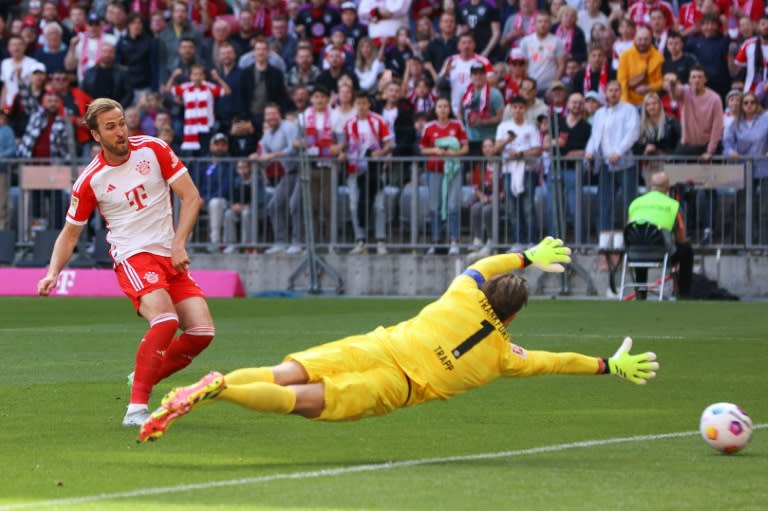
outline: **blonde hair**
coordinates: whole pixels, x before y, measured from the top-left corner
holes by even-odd
[[[358,43],[355,61],[357,70],[366,71],[370,70],[375,62],[379,57],[379,50],[373,42],[373,40],[367,37],[362,37]],[[369,44],[372,48],[372,54],[369,61],[362,55],[362,48],[363,44]]]
[[[113,99],[105,98],[98,98],[89,105],[85,114],[85,121],[88,129],[98,131],[98,124],[97,117],[104,112],[116,109],[120,110],[120,112],[124,114],[124,110],[121,104]]]
[[[646,143],[654,143],[664,137],[665,131],[666,118],[662,102],[660,96],[654,92],[648,92],[644,97],[641,115],[640,134],[640,140]],[[657,119],[652,119],[647,112],[647,103],[652,100],[658,101],[660,111]]]

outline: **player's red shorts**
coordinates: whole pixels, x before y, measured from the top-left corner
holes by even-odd
[[[203,296],[203,292],[188,272],[180,273],[172,266],[170,257],[161,256],[145,252],[141,252],[130,257],[121,263],[117,265],[115,269],[119,284],[124,293],[130,298],[137,312],[140,305],[140,297],[158,289],[165,289],[169,294],[174,304],[191,297],[198,296]]]

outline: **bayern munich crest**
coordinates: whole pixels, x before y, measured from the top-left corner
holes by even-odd
[[[140,175],[145,176],[150,173],[151,167],[150,162],[146,160],[142,160],[138,162],[136,166],[136,170]]]
[[[159,278],[156,272],[150,272],[152,271],[145,273],[144,278],[148,283],[153,284],[157,283],[159,280]]]

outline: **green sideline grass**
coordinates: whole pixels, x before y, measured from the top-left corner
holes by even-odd
[[[626,334],[634,337],[636,350],[655,350],[662,365],[658,378],[644,388],[610,377],[546,377],[500,381],[446,403],[437,402],[357,423],[318,423],[295,417],[259,415],[225,403],[203,407],[178,422],[160,442],[136,445],[136,431],[119,425],[127,402],[126,375],[131,371],[134,352],[145,325],[125,299],[0,299],[0,509],[131,510],[473,510],[544,510],[619,509],[636,510],[768,509],[768,429],[755,430],[751,445],[739,455],[723,456],[710,449],[697,435],[566,448],[576,442],[697,430],[700,411],[713,401],[735,401],[747,410],[757,425],[768,422],[766,362],[768,305],[756,303],[628,303],[536,301],[510,327],[514,341],[528,348],[610,355]],[[152,406],[173,386],[189,383],[208,371],[276,363],[288,352],[409,317],[427,302],[416,300],[334,299],[279,300],[211,300],[218,333],[213,345],[187,369],[159,385]],[[414,466],[382,465],[407,460],[423,460]],[[528,449],[558,445],[549,452],[524,452]],[[181,485],[202,484],[202,488],[182,490]],[[487,454],[467,459],[438,459]],[[208,483],[231,481],[220,488]],[[516,455],[492,457],[502,451]]]

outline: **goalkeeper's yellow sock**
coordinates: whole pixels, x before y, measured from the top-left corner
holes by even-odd
[[[256,382],[243,385],[231,385],[227,382],[227,387],[219,394],[218,398],[235,403],[258,412],[288,414],[294,410],[296,403],[296,394],[292,389],[272,383],[260,382]]]
[[[270,367],[258,367],[256,368],[245,368],[236,370],[225,375],[225,381],[227,385],[240,385],[259,382],[274,383],[274,375]]]

